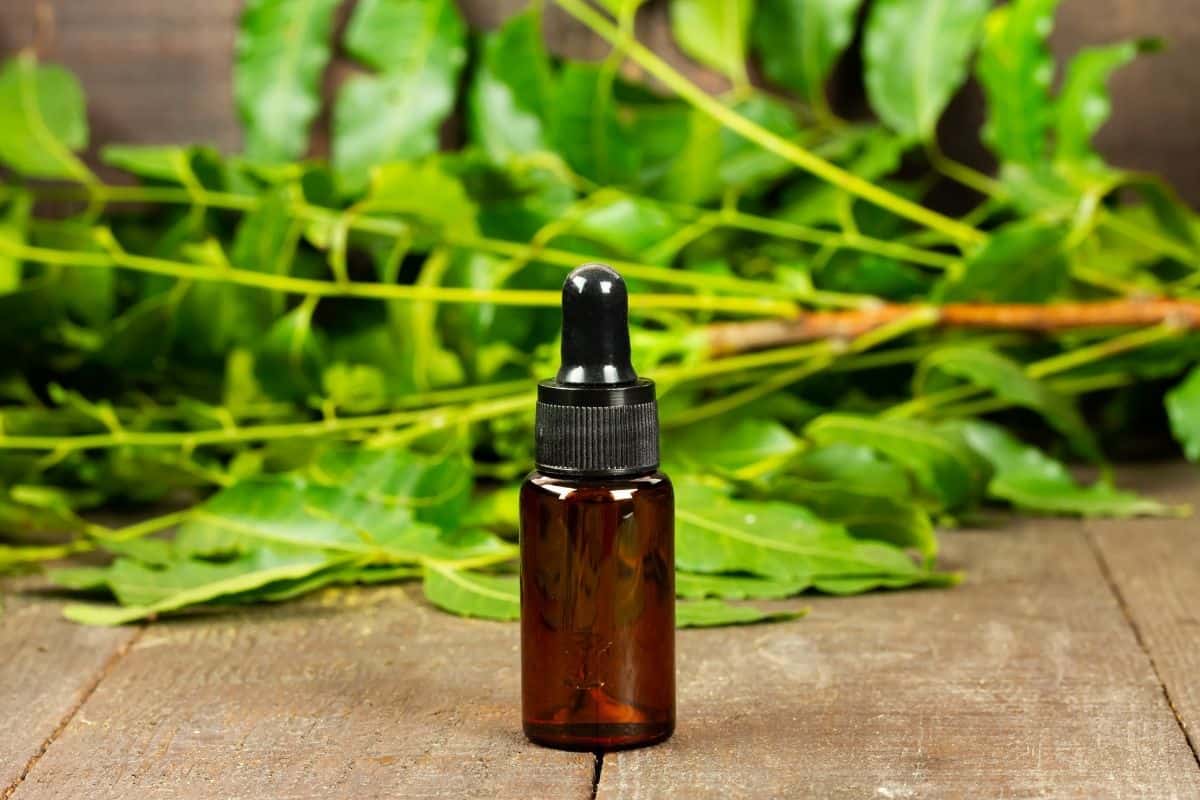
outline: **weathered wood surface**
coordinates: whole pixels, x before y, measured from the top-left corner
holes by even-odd
[[[1086,524],[1113,586],[1142,645],[1147,652],[1182,727],[1186,730],[1193,750],[1200,753],[1200,520],[1195,517],[1159,521],[1152,529],[1112,520],[1092,521]],[[1200,513],[1200,475],[1194,466],[1182,465],[1142,476],[1142,481],[1153,487],[1156,495],[1173,502],[1187,503]]]
[[[1092,522],[1025,520],[945,536],[946,561],[970,574],[959,589],[809,599],[813,613],[798,623],[680,633],[680,726],[675,738],[658,748],[607,755],[600,774],[598,797],[997,797],[1180,798],[1200,796],[1200,767],[1181,726],[1196,730],[1199,630],[1192,604],[1200,581],[1195,519]],[[18,593],[11,595],[0,632],[0,711],[11,724],[0,728],[6,786],[21,778],[13,799],[80,797],[397,797],[588,798],[593,790],[593,758],[535,748],[519,734],[516,626],[453,618],[428,608],[410,587],[331,591],[302,602],[116,630],[82,628],[56,620],[58,601]],[[1143,487],[1175,502],[1200,500],[1200,482],[1193,466],[1140,472]]]
[[[991,531],[947,534],[948,559],[969,571],[967,583],[955,590],[815,600],[809,618],[792,625],[690,633],[680,638],[680,730],[661,747],[606,756],[599,786],[599,798],[866,797],[894,798],[1011,797],[1158,798],[1200,796],[1200,770],[1164,696],[1155,672],[1111,591],[1078,522],[1032,520]],[[1156,536],[1158,522],[1138,522],[1146,540]],[[1200,636],[1190,631],[1191,648],[1200,647]]]
[[[90,99],[94,141],[135,143],[208,142],[228,150],[237,149],[240,137],[232,102],[232,57],[240,0],[208,0],[202,3],[154,0],[5,0],[0,5],[0,55],[35,45],[42,57],[64,63],[79,73]],[[1101,148],[1116,164],[1157,171],[1170,177],[1194,203],[1200,203],[1200,159],[1196,159],[1196,132],[1200,124],[1200,19],[1193,0],[1064,0],[1053,42],[1061,63],[1082,46],[1142,35],[1164,36],[1166,52],[1143,59],[1114,78],[1114,118],[1100,135]],[[551,14],[547,25],[549,42],[556,50],[579,56],[601,56],[607,48],[559,14]],[[639,34],[647,43],[670,54],[674,64],[686,65],[671,43],[663,0],[654,0],[645,11]],[[493,27],[527,0],[459,0],[473,25]],[[980,120],[979,108],[968,103],[952,119],[977,125]],[[943,133],[952,139],[974,135],[943,127]],[[702,70],[690,70],[708,85],[715,85]]]
[[[429,608],[400,587],[332,592],[302,603],[150,626],[115,666],[13,794],[14,800],[81,798],[319,798],[583,798],[590,795],[595,761],[591,755],[544,751],[526,743],[519,728],[519,678],[517,626],[452,618]]]
[[[33,585],[27,581],[8,581],[0,587],[3,608],[0,612],[0,784],[0,798],[4,798],[41,756],[43,747],[70,721],[80,706],[90,695],[110,667],[138,633],[137,629],[110,629],[84,628],[64,620],[60,613],[61,602],[14,592],[18,588]]]

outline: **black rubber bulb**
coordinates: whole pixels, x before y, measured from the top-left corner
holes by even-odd
[[[562,293],[563,326],[562,330],[561,363],[556,379],[559,384],[599,386],[608,385],[627,385],[636,383],[637,375],[632,366],[628,325],[628,296],[625,283],[616,271],[602,264],[586,264],[572,271],[565,280]]]

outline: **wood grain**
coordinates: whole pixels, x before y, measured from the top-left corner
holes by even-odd
[[[368,590],[330,591],[306,602],[154,625],[112,670],[14,794],[14,799],[85,797],[91,799],[139,797],[174,798],[425,798],[587,798],[592,790],[593,756],[541,750],[526,742],[520,731],[517,626],[453,618],[412,599],[402,587]]]
[[[232,54],[240,0],[212,0],[202,3],[154,0],[7,0],[0,4],[0,56],[34,44],[43,58],[63,62],[79,74],[88,93],[94,142],[153,143],[209,142],[229,151],[239,147],[240,134],[232,101]],[[1061,64],[1081,47],[1133,36],[1156,35],[1166,38],[1167,49],[1124,70],[1113,80],[1114,116],[1099,138],[1102,151],[1118,165],[1157,171],[1169,177],[1194,204],[1200,204],[1200,166],[1194,133],[1200,126],[1200,15],[1195,14],[1195,0],[1066,0],[1059,15],[1053,45]],[[664,0],[652,0],[639,20],[639,36],[710,89],[721,88],[722,80],[686,61],[672,43]],[[602,58],[608,47],[553,8],[546,21],[547,39],[554,51],[589,58]],[[460,7],[475,27],[495,27],[527,0],[459,0]],[[976,126],[983,120],[977,91],[957,104],[944,130],[952,150],[970,153],[970,146],[955,143],[975,136],[974,132],[950,130],[955,122]]]
[[[1165,700],[1150,663],[1130,630],[1078,522],[1026,521],[1000,530],[946,534],[947,558],[970,573],[967,583],[957,589],[817,600],[806,620],[779,626],[690,632],[680,637],[680,726],[674,739],[656,748],[606,756],[599,786],[599,798],[712,797],[932,798],[991,797],[1167,798],[1200,796],[1200,772]]]
[[[80,705],[93,691],[105,672],[137,634],[138,629],[110,629],[84,628],[61,618],[60,601],[20,593],[31,581],[0,581],[0,597],[4,603],[0,618],[0,723],[0,798],[7,797],[58,730],[73,717]]]
[[[1141,642],[1152,661],[1182,728],[1187,732],[1194,751],[1200,751],[1200,608],[1200,523],[1194,516],[1182,519],[1135,523],[1106,520],[1090,521],[1087,526],[1104,563],[1107,573]],[[1139,480],[1163,499],[1200,509],[1200,467],[1182,464],[1139,472]]]

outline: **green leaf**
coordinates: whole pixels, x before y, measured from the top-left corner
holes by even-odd
[[[995,473],[988,487],[989,495],[1030,511],[1067,515],[1117,517],[1169,514],[1172,510],[1163,504],[1117,488],[1106,482],[1101,482],[1085,487],[1078,484],[1064,465],[1050,458],[1035,448],[1025,445],[999,427],[978,420],[954,424],[973,449],[993,465]]]
[[[618,116],[616,101],[609,86],[603,81],[601,68],[587,64],[569,63],[562,68],[551,116],[551,138],[556,149],[576,172],[600,184],[621,185],[631,183],[636,176],[640,161],[640,149],[629,128]]]
[[[272,163],[298,158],[307,150],[309,128],[320,107],[320,79],[329,60],[333,15],[339,0],[248,0],[241,17],[237,41],[234,80],[235,99],[245,130],[245,153],[252,159]]]
[[[672,0],[670,7],[670,18],[672,33],[683,52],[698,62],[714,69],[736,81],[745,82],[746,43],[755,0]]]
[[[1061,161],[1087,162],[1097,157],[1091,146],[1092,139],[1108,119],[1111,112],[1111,103],[1107,89],[1108,80],[1116,70],[1133,61],[1139,53],[1150,52],[1162,45],[1157,39],[1143,39],[1105,46],[1082,49],[1073,59],[1068,69],[1055,107],[1056,135],[1056,158]]]
[[[760,599],[781,599],[798,595],[811,586],[811,581],[806,579],[794,580],[778,580],[746,575],[728,575],[680,572],[676,573],[676,593],[680,598],[695,599],[713,598],[733,600]]]
[[[604,199],[591,199],[582,211],[569,213],[575,220],[563,219],[564,233],[572,239],[582,239],[602,246],[615,257],[635,258],[667,238],[681,227],[680,222],[661,205],[645,198],[629,196],[615,191],[606,194]]]
[[[946,508],[953,509],[969,506],[981,496],[989,475],[988,466],[957,436],[916,421],[876,419],[831,413],[814,420],[806,430],[806,434],[818,444],[838,443],[870,447],[906,469],[926,493]]]
[[[695,472],[715,471],[728,475],[765,462],[780,464],[798,451],[799,443],[787,428],[775,421],[750,418],[742,418],[716,430],[710,422],[702,422],[670,433],[666,450],[672,459],[680,461],[686,468]]]
[[[493,160],[502,163],[513,156],[547,150],[547,125],[554,95],[554,81],[548,56],[543,43],[539,15],[531,10],[512,16],[500,30],[485,36],[481,61],[475,73],[469,96],[469,123],[472,141],[480,146]]]
[[[1049,94],[1055,68],[1047,43],[1059,0],[1015,0],[1009,5],[1001,6],[989,14],[976,73],[988,99],[988,118],[983,132],[984,140],[1001,160],[1033,166],[1045,161],[1048,133],[1053,123],[1054,112]]]
[[[149,581],[145,596],[159,598],[143,604],[127,606],[109,606],[74,604],[65,607],[63,613],[69,619],[83,624],[109,626],[124,624],[205,603],[221,598],[253,591],[278,581],[302,578],[326,567],[329,562],[319,554],[290,552],[284,554],[263,550],[229,563],[214,564],[198,561],[186,561],[168,569],[151,571],[142,568],[110,578],[128,597],[138,597],[138,581]]]
[[[384,165],[374,170],[369,192],[360,205],[362,210],[380,214],[397,214],[451,233],[473,234],[477,232],[476,216],[478,209],[458,179],[448,174],[435,163],[414,164],[402,162]],[[437,198],[437,203],[430,203],[428,198]],[[384,277],[391,282],[395,277]]]
[[[696,628],[765,623],[797,619],[806,615],[807,610],[766,612],[750,606],[731,605],[718,600],[688,600],[676,602],[676,625],[680,628]]]
[[[926,392],[928,380],[932,374],[941,373],[960,378],[1014,404],[1041,414],[1051,426],[1067,437],[1076,451],[1089,459],[1098,460],[1102,458],[1099,445],[1072,400],[1054,391],[1043,383],[1028,376],[1021,365],[990,349],[969,345],[950,345],[933,351],[920,362],[914,382],[915,392],[919,395]]]
[[[863,0],[760,0],[753,27],[754,43],[760,54],[764,71],[774,81],[794,91],[817,108],[826,107],[825,84],[832,69],[853,38],[857,14]]]
[[[343,191],[356,194],[367,185],[371,168],[389,161],[414,159],[437,151],[439,127],[453,109],[458,75],[466,59],[465,27],[452,0],[362,0],[355,9],[346,33],[346,46],[351,55],[382,73],[356,76],[340,90],[333,114],[333,162]]]
[[[935,530],[928,513],[916,503],[915,498],[908,497],[907,486],[903,497],[881,492],[864,477],[860,476],[843,482],[814,480],[810,478],[787,477],[771,484],[771,496],[801,504],[826,519],[843,525],[854,537],[888,542],[902,548],[913,548],[930,562],[938,553],[938,544]]]
[[[424,595],[429,602],[443,610],[462,616],[496,620],[515,620],[520,618],[520,595],[517,575],[491,575],[473,571],[459,570],[436,564],[426,566],[423,585]]]
[[[657,198],[697,204],[720,198],[726,189],[736,189],[747,197],[760,195],[770,188],[773,181],[793,172],[795,167],[780,156],[764,149],[725,127],[703,111],[660,103],[633,107],[635,138],[643,150],[642,180]],[[732,110],[785,139],[802,140],[794,111],[786,104],[760,91],[749,91],[731,103]]]
[[[25,51],[0,67],[0,131],[0,162],[20,174],[33,178],[91,180],[91,173],[73,153],[86,147],[89,139],[84,96],[75,75],[62,67],[38,64],[32,51]]]
[[[193,148],[170,146],[138,146],[108,145],[102,150],[101,157],[104,163],[139,177],[179,185],[198,185],[199,182],[192,167]]]
[[[326,347],[322,333],[313,328],[312,319],[315,303],[306,302],[277,320],[266,333],[255,352],[255,374],[262,387],[270,396],[282,399],[302,401],[320,392],[322,376],[327,363]]]
[[[0,239],[9,244],[19,246],[27,243],[27,236],[34,200],[30,192],[18,191],[13,196],[0,219]],[[0,295],[15,291],[21,286],[24,269],[20,259],[0,252]]]
[[[1195,368],[1189,374],[1186,379],[1167,394],[1165,403],[1172,431],[1177,441],[1181,444],[1188,459],[1195,462],[1200,460],[1200,368]]]
[[[887,125],[904,136],[928,141],[934,139],[937,123],[950,99],[967,78],[968,62],[990,5],[989,0],[878,0],[873,5],[866,27],[864,43],[865,79],[871,105]]]
[[[695,480],[684,479],[676,484],[676,559],[679,569],[705,573],[746,573],[782,581],[812,580],[819,577],[874,577],[903,578],[915,585],[929,579],[929,574],[899,549],[884,543],[855,539],[840,525],[820,520],[803,507],[781,502],[760,502],[730,499],[719,490]]]
[[[946,301],[1035,302],[1046,302],[1064,290],[1068,279],[1069,264],[1064,251],[1065,227],[1031,220],[1014,222],[997,230],[982,248],[969,258],[962,275],[947,285],[944,295]]]

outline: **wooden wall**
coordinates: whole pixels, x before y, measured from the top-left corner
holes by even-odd
[[[235,26],[242,0],[0,0],[0,54],[34,45],[43,58],[64,63],[80,74],[89,97],[94,141],[159,143],[205,141],[229,150],[238,147],[239,135],[231,98],[231,68]],[[1159,35],[1167,39],[1167,52],[1145,58],[1114,79],[1115,118],[1101,134],[1101,147],[1116,164],[1166,173],[1194,204],[1200,205],[1200,12],[1200,0],[1064,0],[1054,39],[1055,52],[1064,59],[1079,47],[1131,36]],[[602,55],[605,46],[557,14],[549,20],[551,47],[577,55]],[[474,25],[493,26],[526,2],[522,0],[459,0]],[[641,26],[643,39],[683,63],[670,44],[662,0],[655,0]],[[969,96],[955,106],[946,132],[953,139],[955,123],[962,121],[962,127],[979,122],[978,106]],[[707,85],[720,85],[711,75],[698,75]]]

